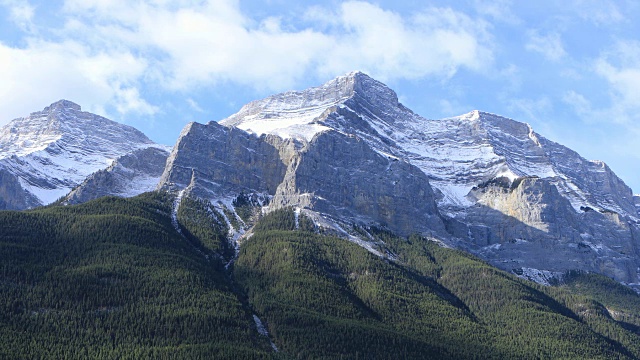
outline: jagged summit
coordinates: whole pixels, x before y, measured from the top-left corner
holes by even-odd
[[[258,135],[269,133],[275,134],[285,138],[296,138],[310,141],[315,134],[334,128],[323,123],[328,114],[327,110],[345,106],[348,102],[359,103],[364,106],[378,107],[382,105],[386,107],[398,106],[398,99],[395,92],[382,83],[359,71],[355,71],[329,81],[320,86],[300,91],[289,91],[251,102],[241,108],[239,112],[219,122],[226,126],[233,126]]]
[[[235,126],[248,120],[259,113],[277,115],[287,111],[297,111],[305,109],[322,108],[334,106],[357,94],[371,97],[372,92],[380,92],[377,99],[394,99],[397,104],[397,94],[382,83],[359,71],[355,71],[331,80],[319,86],[310,88],[300,91],[289,91],[251,102],[242,107],[238,113],[224,120],[223,124],[229,126]],[[263,119],[270,119],[266,115]]]
[[[136,130],[82,110],[79,105],[64,99],[26,117],[17,119],[0,130],[0,208],[28,208],[53,201],[86,179],[67,200],[78,203],[103,194],[129,195],[154,188],[202,198],[223,211],[225,216],[234,216],[234,202],[241,194],[255,200],[256,212],[292,207],[312,218],[316,225],[364,246],[376,255],[395,258],[381,245],[355,227],[380,226],[401,235],[419,233],[472,252],[502,268],[520,274],[559,274],[572,269],[600,272],[626,283],[640,285],[640,265],[637,240],[640,236],[640,199],[602,162],[585,160],[577,153],[536,133],[530,125],[477,109],[461,116],[437,120],[423,118],[398,102],[397,94],[384,84],[361,72],[351,72],[314,88],[277,94],[248,104],[237,113],[220,123],[190,124],[184,128],[170,155],[147,147],[157,146]],[[247,229],[239,218],[230,238],[236,243]]]
[[[353,72],[311,89],[284,93],[250,103],[238,113],[220,123],[228,127],[241,129],[254,134],[269,134],[306,141],[306,151],[318,147],[337,134],[355,139],[385,158],[410,164],[421,171],[433,188],[439,213],[450,219],[447,227],[453,235],[477,246],[474,252],[502,267],[532,268],[563,272],[571,266],[566,259],[582,264],[579,268],[601,271],[625,282],[640,282],[634,260],[625,254],[637,236],[635,223],[639,221],[638,198],[633,196],[630,188],[603,163],[586,160],[574,151],[541,136],[528,124],[477,109],[461,116],[437,120],[427,119],[416,114],[398,102],[396,93],[385,85],[361,73]],[[308,172],[319,187],[332,182],[322,174]],[[337,159],[354,157],[354,153],[335,153],[336,147],[322,149]],[[283,186],[285,196],[299,198],[293,187]],[[552,255],[538,249],[539,241],[554,249]],[[301,171],[297,170],[295,181],[302,184]],[[608,265],[607,259],[617,258],[615,265]],[[586,247],[595,253],[575,251]],[[558,259],[558,263],[548,264],[550,258]],[[328,175],[334,168],[329,167],[323,171]],[[519,255],[523,250],[528,254],[526,259]],[[312,187],[307,190],[313,199]],[[361,194],[350,194],[358,199]]]
[[[70,109],[73,110],[77,111],[81,111],[81,106],[71,101],[64,99],[60,99],[62,100],[57,101],[46,107],[42,110],[45,112],[56,110]]]
[[[120,152],[119,149],[123,147],[130,148],[126,143],[153,144],[143,133],[133,127],[116,122],[95,114],[82,111],[81,106],[68,100],[59,100],[46,107],[41,111],[31,113],[29,116],[15,119],[0,129],[0,159],[11,155],[22,156],[37,151],[43,150],[48,146],[58,141],[64,141],[67,145],[72,144],[79,147],[100,148],[108,152]]]

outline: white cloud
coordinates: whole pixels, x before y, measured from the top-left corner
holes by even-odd
[[[69,14],[80,21],[85,33],[98,34],[99,38],[91,43],[108,39],[110,47],[123,47],[144,53],[151,65],[152,74],[163,87],[172,90],[188,90],[198,86],[215,84],[219,82],[229,81],[272,90],[294,85],[310,67],[315,57],[319,57],[330,45],[327,36],[310,30],[288,31],[282,29],[278,18],[268,18],[257,22],[241,14],[238,1],[193,1],[171,2],[155,0],[134,2],[93,0],[89,1],[68,0],[65,7]]]
[[[558,61],[567,55],[562,43],[561,36],[557,33],[550,33],[545,35],[541,35],[536,31],[528,31],[528,43],[524,46],[527,50],[539,53],[549,60],[554,61]]]
[[[611,109],[612,114],[616,117],[616,122],[627,123],[636,125],[640,119],[640,42],[634,41],[632,42],[619,42],[612,51],[604,55],[596,62],[595,69],[597,74],[601,76],[609,83],[611,100],[612,104]]]
[[[25,31],[31,31],[32,25],[32,21],[34,14],[34,7],[26,0],[0,0],[0,5],[8,8],[10,16],[10,20],[14,23],[20,28]]]
[[[625,20],[625,17],[618,7],[615,1],[607,0],[574,0],[570,5],[571,9],[576,9],[580,17],[597,25],[609,25],[613,23],[617,23]]]
[[[462,68],[478,72],[487,71],[493,60],[491,37],[486,23],[452,9],[428,7],[412,16],[403,16],[365,1],[346,1],[335,9],[312,7],[300,19],[287,23],[277,17],[254,19],[243,13],[238,0],[66,0],[62,12],[64,27],[31,33],[25,38],[28,45],[21,48],[0,44],[1,63],[0,106],[10,116],[22,115],[36,103],[45,105],[62,97],[78,102],[92,110],[114,109],[120,113],[152,114],[160,110],[147,99],[146,91],[171,93],[194,91],[198,88],[228,82],[250,86],[260,90],[276,91],[289,89],[302,80],[310,77],[327,78],[358,69],[383,79],[434,77],[447,80]],[[32,19],[33,13],[25,12],[24,19]]]
[[[213,1],[177,8],[168,6],[162,2],[136,2],[135,17],[124,16],[127,2],[94,0],[90,1],[69,0],[66,7],[69,12],[83,16],[90,14],[88,19],[103,25],[97,27],[103,37],[114,36],[127,45],[158,50],[165,56],[159,66],[170,88],[184,90],[194,86],[222,81],[232,81],[272,90],[280,90],[294,85],[297,80],[310,72],[323,77],[333,76],[356,69],[365,70],[382,79],[429,76],[452,76],[460,66],[476,70],[484,69],[492,60],[486,24],[450,9],[430,8],[410,18],[404,18],[398,14],[364,1],[350,1],[342,3],[336,12],[318,6],[309,8],[303,17],[309,29],[291,30],[277,18],[267,18],[257,22],[241,13],[237,1]]]
[[[428,8],[407,18],[366,2],[352,1],[343,3],[334,17],[340,19],[338,25],[340,35],[336,36],[328,56],[320,66],[324,75],[336,74],[351,69],[362,69],[383,80],[393,78],[418,78],[428,76],[433,76],[445,78],[453,76],[461,67],[477,71],[486,70],[492,62],[491,39],[485,23],[448,8]]]
[[[131,80],[139,76],[145,69],[145,63],[128,53],[93,54],[81,44],[71,41],[56,43],[33,40],[24,48],[13,48],[0,43],[0,96],[4,122],[36,110],[32,107],[36,104],[47,105],[54,101],[64,98],[78,102],[94,111],[105,114],[104,104],[110,104],[122,112],[133,111],[148,114],[156,110],[141,98]]]
[[[608,51],[603,53],[595,62],[593,66],[593,71],[608,83],[609,104],[595,104],[584,96],[574,91],[569,92],[565,97],[565,102],[571,104],[579,115],[587,120],[587,116],[600,120],[623,125],[631,130],[640,132],[640,41],[620,41]]]

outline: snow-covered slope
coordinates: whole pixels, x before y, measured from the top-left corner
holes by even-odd
[[[99,170],[107,168],[116,158],[138,149],[158,146],[136,129],[81,110],[80,106],[67,100],[62,100],[48,106],[41,111],[32,113],[26,117],[16,119],[0,129],[0,169],[14,176],[22,190],[4,194],[5,203],[20,203],[15,201],[6,201],[13,197],[29,197],[31,201],[26,202],[24,207],[31,207],[50,203],[65,195],[89,175]],[[21,208],[21,206],[5,206],[9,208]]]

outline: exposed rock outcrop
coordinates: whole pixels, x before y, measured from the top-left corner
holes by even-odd
[[[575,152],[536,133],[529,125],[496,115],[477,111],[449,119],[431,120],[420,117],[399,103],[397,95],[383,84],[358,71],[332,80],[316,88],[280,94],[252,102],[221,123],[259,135],[272,134],[309,144],[304,150],[305,154],[291,166],[275,200],[279,203],[310,207],[352,218],[365,218],[365,211],[382,224],[394,222],[396,231],[405,234],[412,231],[397,223],[401,219],[385,216],[389,213],[402,214],[402,207],[415,207],[424,201],[383,202],[374,206],[367,201],[381,190],[399,198],[404,195],[361,182],[360,170],[374,178],[386,173],[383,164],[362,155],[359,149],[367,147],[384,157],[398,160],[398,164],[410,164],[421,171],[425,178],[420,180],[433,186],[438,208],[445,217],[449,235],[443,239],[475,253],[507,270],[522,269],[521,273],[538,270],[553,273],[576,269],[600,272],[626,283],[640,283],[637,271],[640,265],[637,236],[639,215],[631,189],[602,162],[586,160]],[[331,184],[325,188],[343,189],[344,194],[328,200],[313,200],[313,196],[330,199],[320,193],[321,183]],[[355,140],[349,149],[341,143],[344,155],[334,152],[337,136],[326,136],[334,132]],[[327,159],[315,153],[317,149],[344,159],[320,164]],[[347,152],[367,161],[348,164]],[[412,230],[421,232],[425,221],[416,220]],[[432,214],[436,214],[431,208],[418,210]],[[331,139],[332,145],[323,145]]]

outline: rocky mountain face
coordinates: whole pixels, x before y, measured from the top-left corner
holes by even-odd
[[[0,204],[1,209],[23,209],[48,204],[62,197],[85,180],[90,174],[108,167],[119,157],[137,150],[158,146],[136,129],[81,110],[80,106],[66,100],[62,100],[26,117],[14,120],[0,129]],[[86,190],[83,197],[90,198]],[[158,159],[153,160],[159,164]]]
[[[424,173],[409,163],[379,154],[359,138],[329,130],[321,136],[314,137],[310,142],[270,135],[256,136],[234,127],[227,127],[213,122],[206,125],[192,123],[183,131],[168,161],[159,188],[170,190],[188,189],[194,195],[216,202],[220,201],[228,207],[238,194],[260,194],[271,199],[270,210],[291,206],[306,209],[332,218],[340,222],[384,225],[393,231],[406,236],[417,231],[426,233],[437,232],[444,234],[444,225],[437,211],[434,194]]]
[[[159,188],[173,190],[189,190],[214,202],[222,199],[227,204],[240,192],[260,193],[271,199],[269,210],[293,205],[315,216],[315,220],[365,244],[371,236],[349,229],[351,223],[361,227],[381,226],[404,236],[416,232],[475,253],[499,267],[543,283],[573,268],[601,273],[628,284],[639,284],[639,233],[637,202],[630,189],[602,162],[586,160],[573,151],[534,132],[529,125],[495,115],[476,111],[454,118],[435,120],[424,119],[403,106],[391,89],[362,73],[356,72],[335,79],[317,88],[283,93],[247,104],[236,114],[218,123],[190,124],[183,132],[169,159]],[[366,245],[382,254],[384,243]]]

